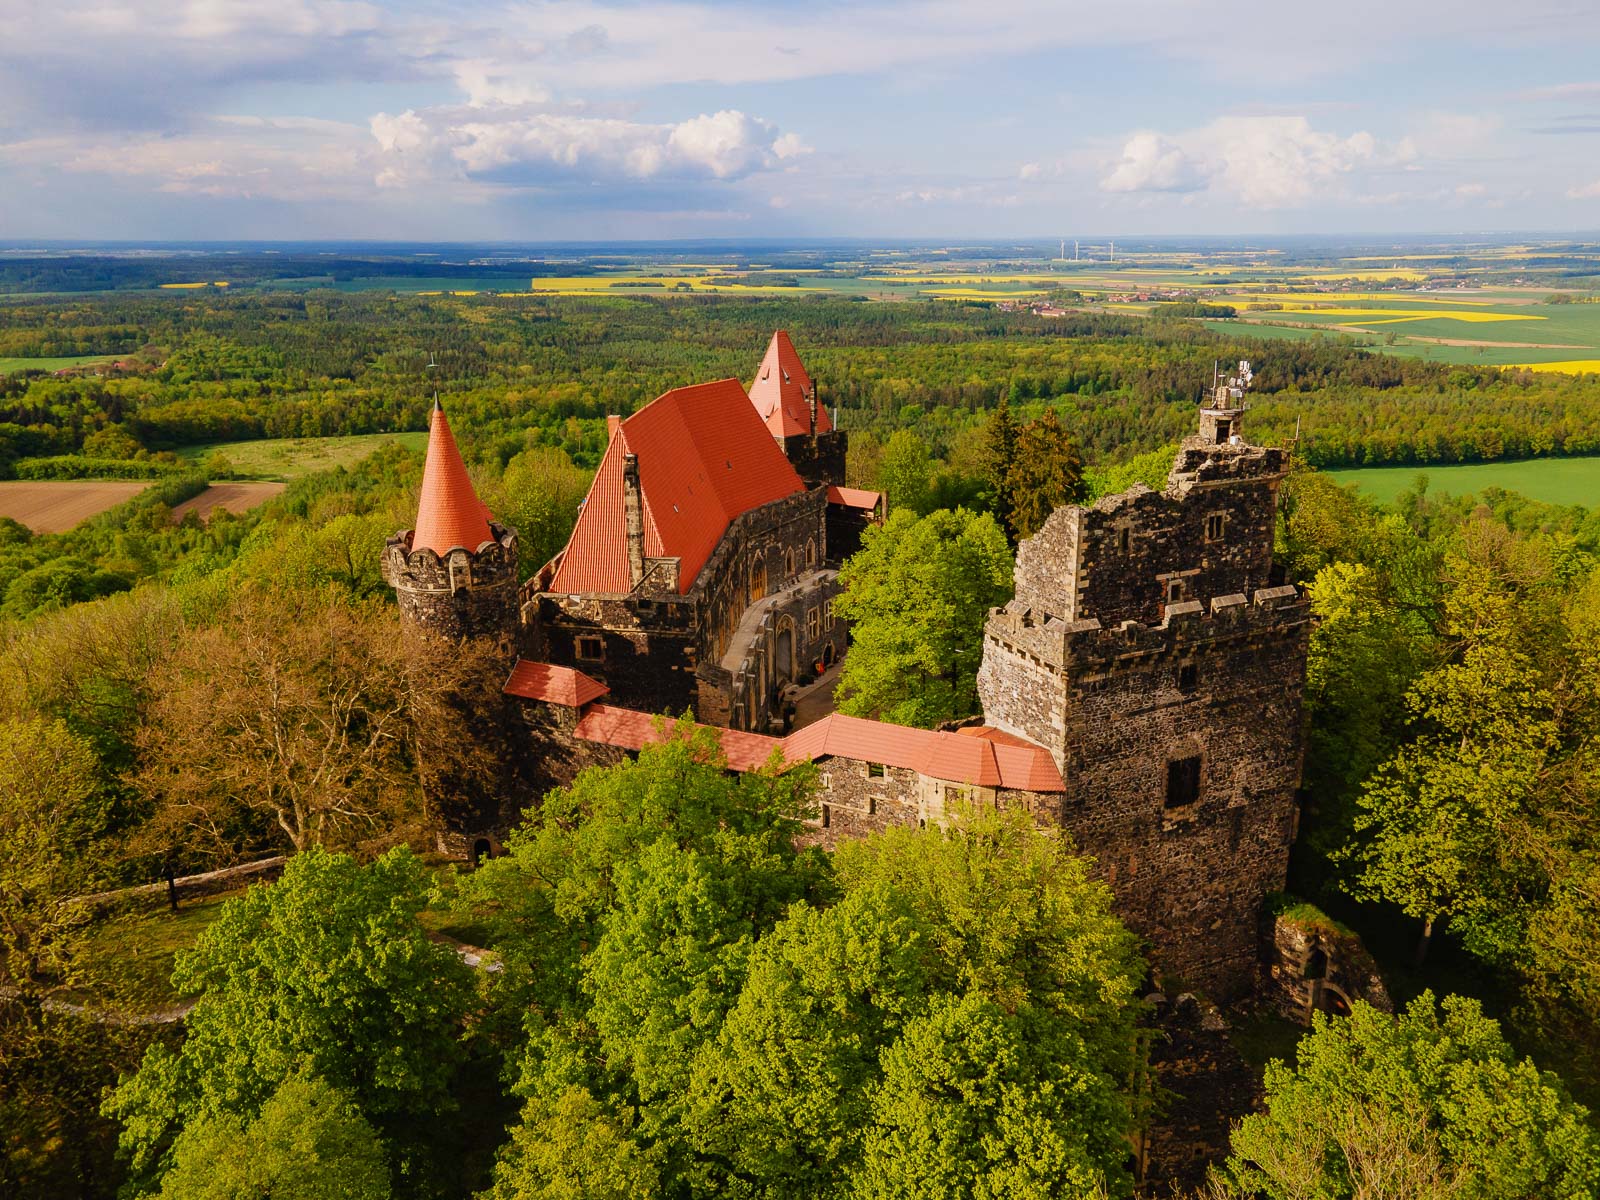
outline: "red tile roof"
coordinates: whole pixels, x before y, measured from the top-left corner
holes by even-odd
[[[505,694],[578,708],[610,692],[607,686],[578,670],[567,667],[526,660],[519,658],[503,688]]]
[[[787,333],[780,330],[775,332],[749,391],[750,400],[771,434],[777,438],[812,434],[810,409],[806,398],[815,389]],[[816,433],[829,432],[833,426],[824,407],[818,406],[816,413]]]
[[[595,703],[588,708],[576,726],[575,733],[579,738],[636,751],[646,745],[663,743],[671,738],[675,724],[672,720],[633,710]],[[712,729],[718,736],[729,767],[740,772],[764,767],[774,751],[783,747],[781,739],[751,733],[707,726],[696,727]]]
[[[875,509],[882,500],[882,493],[861,489],[836,486],[829,486],[827,494],[827,502],[860,509]]]
[[[570,593],[625,593],[630,590],[623,495],[623,457],[630,452],[637,456],[645,527],[645,556],[680,558],[679,592],[688,592],[732,520],[753,508],[804,490],[803,482],[757,418],[742,386],[734,379],[671,390],[612,428],[611,439],[574,530],[547,590]]]
[[[411,542],[412,549],[426,548],[441,556],[458,547],[474,550],[494,539],[488,524],[490,514],[474,491],[443,410],[435,401],[416,522]]]
[[[1045,748],[1015,738],[1019,745],[1005,744],[996,739],[925,730],[834,714],[789,735],[784,741],[786,757],[793,761],[805,758],[844,757],[913,770],[933,778],[990,787],[1004,787],[1046,792],[1066,790],[1058,769]]]

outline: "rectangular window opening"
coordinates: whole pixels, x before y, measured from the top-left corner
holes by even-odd
[[[602,638],[595,636],[579,636],[576,640],[576,654],[579,659],[587,661],[601,661],[604,656],[604,644]]]
[[[1170,809],[1188,806],[1196,802],[1200,794],[1201,758],[1197,755],[1179,759],[1171,760],[1167,763],[1167,778],[1165,807]]]
[[[1120,531],[1119,539],[1121,552],[1128,553],[1131,548],[1131,530],[1124,526]]]
[[[868,762],[866,768],[867,778],[887,778],[887,769],[884,764]]]
[[[1189,693],[1194,691],[1197,685],[1197,664],[1193,663],[1180,664],[1178,679],[1178,688],[1180,692]]]
[[[1216,541],[1221,539],[1223,535],[1225,519],[1223,514],[1212,514],[1207,516],[1205,526],[1205,536],[1207,541]]]

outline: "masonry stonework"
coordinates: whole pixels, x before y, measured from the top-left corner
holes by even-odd
[[[988,723],[1049,748],[1065,780],[1061,824],[1113,889],[1128,924],[1151,940],[1159,967],[1175,979],[1227,1000],[1250,990],[1257,974],[1257,921],[1269,894],[1283,887],[1295,828],[1301,757],[1301,701],[1309,628],[1308,602],[1293,587],[1275,586],[1272,547],[1277,486],[1287,467],[1284,451],[1249,446],[1238,438],[1239,409],[1227,410],[1226,441],[1195,437],[1183,443],[1163,493],[1139,486],[1092,506],[1061,508],[1018,551],[1015,599],[989,617],[978,685]]]

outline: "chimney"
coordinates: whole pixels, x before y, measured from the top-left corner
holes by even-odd
[[[810,426],[809,432],[814,435],[817,431],[817,402],[815,385],[806,395],[806,399],[809,412]]]
[[[638,587],[644,576],[644,533],[641,495],[637,454],[625,453],[623,461],[623,481],[625,520],[630,582],[630,587]]]

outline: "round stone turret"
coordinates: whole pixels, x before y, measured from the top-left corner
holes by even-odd
[[[518,623],[517,534],[493,519],[475,493],[443,411],[435,401],[416,526],[389,539],[382,555],[384,579],[395,588],[402,618],[407,624],[453,639],[488,637],[512,640]]]

